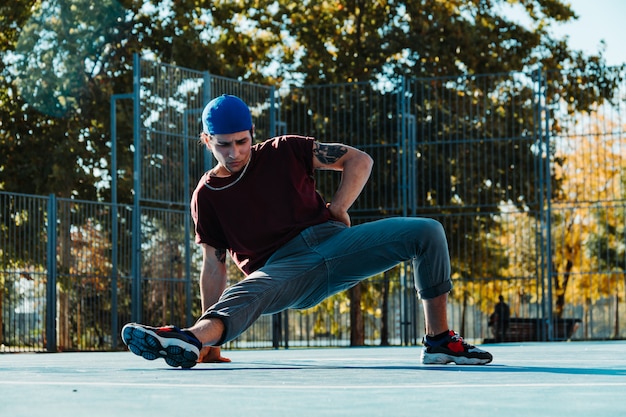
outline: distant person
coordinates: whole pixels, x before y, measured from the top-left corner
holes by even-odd
[[[510,309],[507,303],[504,302],[504,298],[501,294],[499,297],[499,302],[495,306],[494,311],[490,318],[490,326],[493,326],[493,330],[496,341],[498,342],[505,341],[509,327],[510,321]]]
[[[492,355],[467,343],[447,325],[447,296],[451,289],[449,252],[445,233],[441,223],[431,219],[394,217],[352,226],[348,210],[360,194],[370,175],[373,159],[364,152],[343,144],[318,142],[314,138],[295,135],[276,137],[253,146],[254,128],[249,107],[236,96],[223,95],[209,102],[202,113],[203,131],[200,137],[218,163],[202,177],[191,198],[191,209],[195,227],[195,241],[202,246],[203,256],[200,283],[203,314],[193,326],[185,330],[173,326],[153,327],[132,323],[123,327],[122,338],[132,352],[150,360],[162,357],[170,366],[188,368],[204,360],[222,361],[218,347],[238,337],[261,316],[291,309],[308,309],[334,294],[348,289],[369,277],[385,271],[404,261],[412,261],[415,286],[424,306],[425,332],[421,361],[426,364],[485,364],[492,361]],[[342,178],[330,203],[325,202],[317,192],[313,174],[317,170],[342,171]],[[225,263],[227,250],[246,278],[228,288]]]

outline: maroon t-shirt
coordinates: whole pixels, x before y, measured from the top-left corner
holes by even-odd
[[[191,201],[191,212],[195,225],[196,243],[205,243],[216,248],[228,249],[234,261],[246,275],[260,268],[275,251],[307,227],[325,222],[331,217],[321,196],[317,193],[313,176],[313,151],[314,138],[290,135],[274,138],[252,146],[250,163],[239,180],[239,174],[227,178],[213,177],[205,172],[194,192]],[[220,190],[213,190],[207,186],[221,188],[233,184]]]

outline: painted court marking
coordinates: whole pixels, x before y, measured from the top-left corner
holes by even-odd
[[[72,386],[109,387],[123,387],[192,388],[210,388],[223,390],[228,389],[262,389],[273,390],[277,388],[295,390],[329,389],[346,390],[395,390],[399,388],[422,389],[448,389],[453,388],[457,389],[513,388],[546,388],[569,387],[626,387],[626,381],[620,382],[591,382],[569,383],[508,383],[456,384],[439,384],[435,383],[423,384],[396,384],[374,385],[370,384],[348,385],[308,385],[262,384],[228,385],[221,384],[177,383],[152,383],[140,382],[136,383],[124,382],[95,382],[75,381],[71,382],[63,381],[13,381],[1,380],[0,385],[23,386]]]

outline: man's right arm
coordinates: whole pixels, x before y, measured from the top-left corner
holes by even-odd
[[[203,260],[200,279],[200,287],[202,307],[203,313],[211,306],[216,303],[226,288],[227,279],[226,266],[226,251],[223,249],[218,249],[206,244],[201,244],[203,253]],[[206,363],[219,362],[230,362],[231,360],[221,356],[221,349],[218,347],[204,346],[201,351],[198,361]]]
[[[203,260],[200,279],[200,286],[202,309],[203,313],[211,306],[216,303],[226,287],[227,280],[226,265],[226,250],[222,249],[217,249],[207,244],[201,244],[203,253]]]

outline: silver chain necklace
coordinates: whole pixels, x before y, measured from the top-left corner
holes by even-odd
[[[222,187],[216,187],[210,186],[206,181],[204,185],[211,190],[218,191],[226,189],[233,186],[234,185],[239,182],[246,172],[247,169],[251,161],[252,157],[250,156],[246,164],[238,177],[232,182]]]

